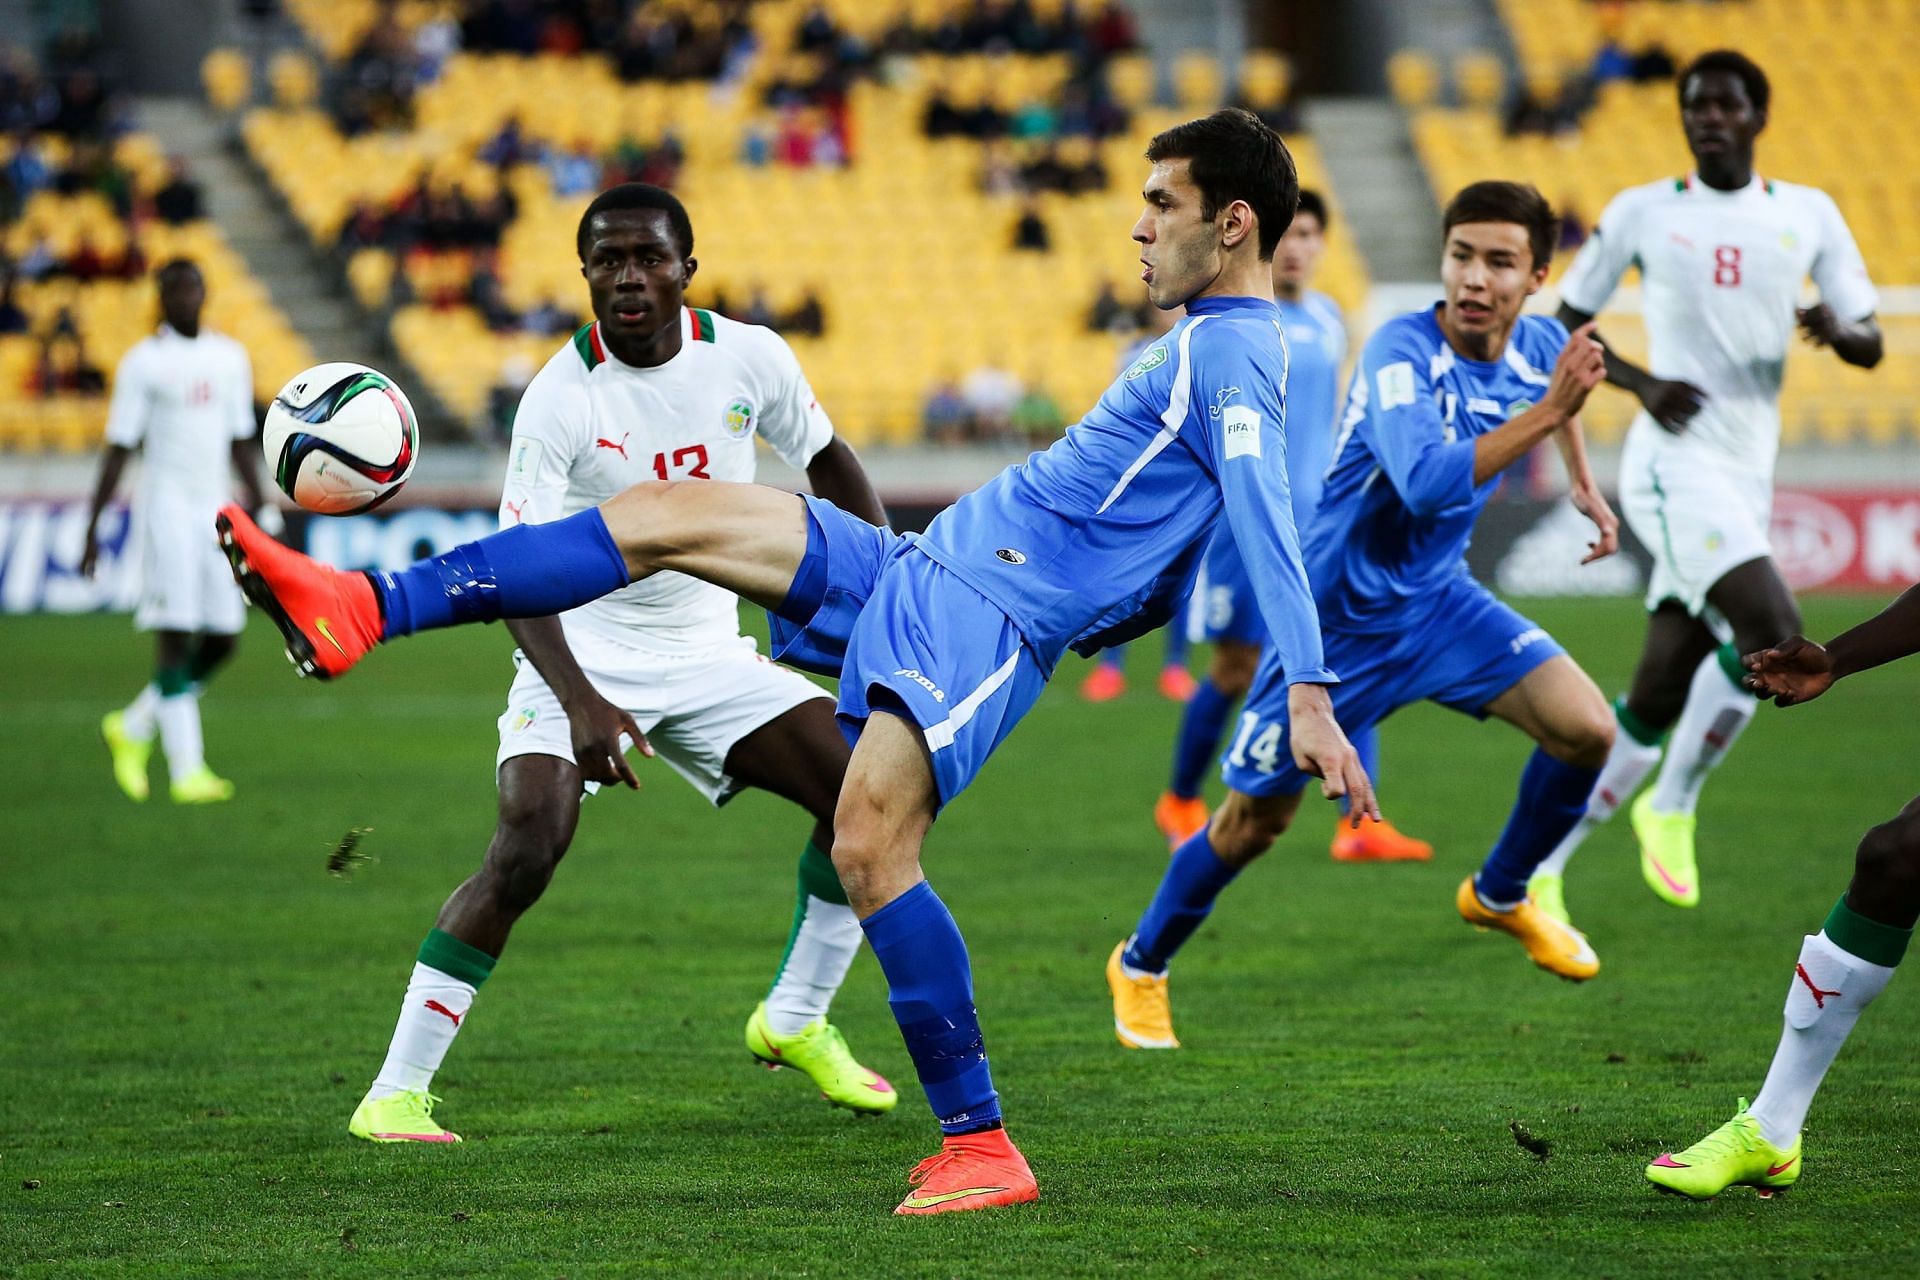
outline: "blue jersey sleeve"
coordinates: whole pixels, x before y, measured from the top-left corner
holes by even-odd
[[[1262,368],[1252,349],[1228,325],[1206,325],[1194,337],[1192,382],[1193,412],[1206,436],[1206,449],[1220,483],[1224,512],[1288,683],[1336,683],[1338,678],[1325,666],[1318,616],[1302,559],[1287,477],[1284,390],[1275,370]]]
[[[1424,349],[1415,330],[1395,323],[1382,330],[1365,346],[1357,378],[1363,381],[1367,398],[1366,428],[1369,444],[1396,492],[1415,517],[1429,517],[1470,507],[1474,499],[1474,445],[1471,439],[1455,440],[1442,417],[1435,391],[1431,352]]]

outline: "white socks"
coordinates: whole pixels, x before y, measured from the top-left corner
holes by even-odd
[[[842,983],[865,935],[852,908],[806,893],[801,909],[802,916],[766,1002],[766,1021],[775,1035],[793,1035],[824,1015]]]
[[[1534,875],[1563,875],[1568,862],[1588,836],[1612,817],[1620,805],[1635,792],[1661,757],[1661,747],[1640,742],[1622,726],[1618,726],[1612,747],[1589,799],[1586,812],[1546,859],[1535,870]]]
[[[128,737],[135,740],[144,741],[152,739],[157,731],[157,712],[161,696],[157,684],[150,681],[122,712],[123,726]]]
[[[427,1091],[474,999],[476,988],[435,968],[416,962],[387,1056],[367,1096],[375,1099],[404,1091]]]
[[[1736,685],[1717,655],[1709,655],[1694,672],[1683,712],[1670,737],[1667,755],[1650,802],[1652,809],[1662,814],[1693,813],[1703,782],[1751,720],[1758,705],[1754,695]]]
[[[189,692],[157,698],[156,716],[162,748],[167,760],[170,777],[177,782],[204,767],[203,740],[197,693]]]
[[[1783,1149],[1790,1146],[1802,1128],[1808,1108],[1824,1076],[1865,1006],[1883,990],[1896,970],[1866,961],[1838,947],[1824,932],[1805,938],[1790,984],[1784,1011],[1785,1029],[1760,1094],[1749,1109],[1768,1142]]]

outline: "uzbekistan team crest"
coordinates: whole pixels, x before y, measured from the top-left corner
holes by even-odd
[[[1166,362],[1169,357],[1167,345],[1163,342],[1152,345],[1124,374],[1124,380],[1133,380],[1150,372]]]
[[[1507,406],[1506,412],[1509,419],[1516,417],[1534,407],[1534,402],[1526,399],[1516,399]]]
[[[723,426],[729,436],[735,439],[743,439],[752,434],[755,423],[755,406],[743,397],[730,402],[723,413]]]

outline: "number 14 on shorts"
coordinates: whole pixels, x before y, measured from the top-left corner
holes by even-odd
[[[1262,725],[1259,715],[1253,712],[1243,712],[1240,718],[1240,725],[1228,754],[1228,762],[1235,768],[1254,768],[1263,773],[1272,774],[1281,762],[1281,743],[1285,727],[1275,721]]]

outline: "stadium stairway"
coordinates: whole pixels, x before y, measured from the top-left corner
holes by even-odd
[[[424,422],[445,421],[445,414],[426,390],[424,381],[402,365],[385,335],[384,326],[359,310],[327,263],[311,249],[305,236],[274,202],[267,184],[230,144],[229,126],[196,99],[150,98],[140,102],[140,118],[170,151],[183,156],[202,183],[208,216],[216,222],[320,360],[352,360],[379,367],[402,381]]]
[[[1435,275],[1439,241],[1439,210],[1414,152],[1403,114],[1389,99],[1344,97],[1311,99],[1305,116],[1342,204],[1352,233],[1374,279],[1384,282],[1429,280]]]

